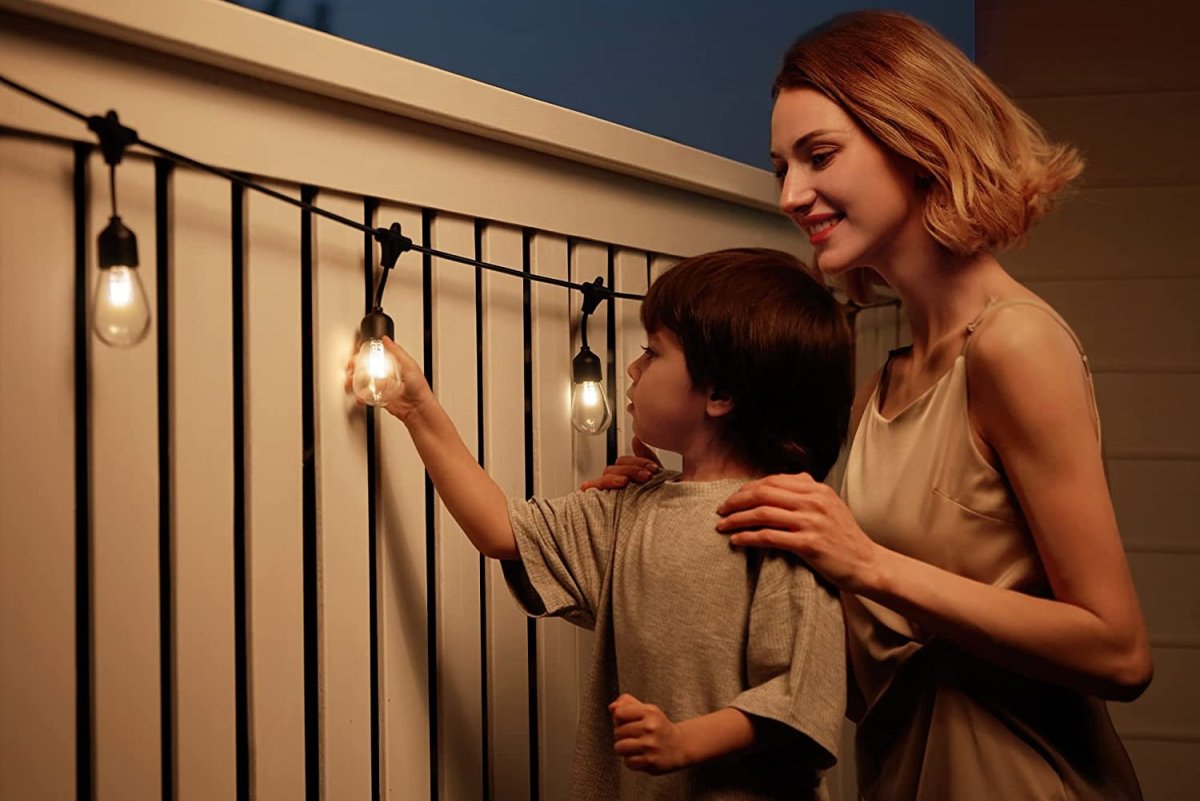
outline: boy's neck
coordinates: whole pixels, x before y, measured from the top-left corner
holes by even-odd
[[[707,449],[695,454],[683,454],[683,464],[678,481],[715,481],[734,478],[749,479],[762,475],[761,471],[734,454],[721,450]]]

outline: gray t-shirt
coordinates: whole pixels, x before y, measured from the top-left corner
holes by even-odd
[[[508,584],[527,614],[560,616],[597,633],[593,664],[582,707],[572,776],[571,799],[808,799],[825,797],[820,769],[834,763],[845,702],[844,631],[839,600],[797,557],[785,552],[733,548],[715,529],[718,505],[744,481],[680,482],[667,471],[645,484],[608,492],[589,490],[550,500],[509,501],[509,513],[522,559],[502,563]],[[607,705],[624,691],[657,706],[675,723],[730,706],[798,732],[773,748],[716,760],[660,777],[626,769],[614,753],[611,720]]]

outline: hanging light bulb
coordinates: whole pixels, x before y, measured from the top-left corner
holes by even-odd
[[[130,347],[142,341],[148,333],[150,325],[149,303],[137,268],[139,263],[136,236],[122,221],[118,213],[115,172],[126,148],[138,141],[136,131],[121,125],[116,112],[110,110],[104,117],[94,116],[88,118],[88,126],[98,136],[105,161],[108,165],[111,212],[109,223],[99,235],[98,242],[100,272],[91,306],[92,327],[99,338],[108,345],[116,347]]]
[[[574,384],[571,401],[571,419],[573,427],[582,433],[597,434],[607,429],[611,419],[611,413],[606,395],[602,383],[602,366],[600,360],[585,344],[574,359],[572,365],[572,371]]]
[[[571,399],[571,421],[574,428],[582,433],[597,434],[607,429],[611,419],[611,412],[602,382],[603,370],[600,359],[590,350],[587,341],[587,325],[590,316],[606,296],[602,293],[603,281],[598,276],[592,283],[583,285],[584,298],[580,328],[581,336],[581,350],[572,361],[572,378],[574,384]]]
[[[107,344],[116,347],[128,347],[136,344],[144,339],[150,328],[149,304],[138,270],[137,240],[132,231],[122,223],[119,216],[113,215],[108,225],[99,236],[99,258],[100,272],[92,302],[92,326],[98,337]]]
[[[391,318],[380,310],[376,309],[364,317],[360,329],[361,344],[355,358],[355,366],[352,382],[353,390],[357,399],[370,406],[385,406],[401,392],[402,384],[399,366],[395,358],[387,349],[382,341],[384,337],[392,338],[394,334],[394,324]]]

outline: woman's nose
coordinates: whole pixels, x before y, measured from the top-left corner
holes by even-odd
[[[816,197],[816,193],[810,181],[801,173],[797,171],[792,171],[783,177],[780,189],[779,205],[782,211],[788,215],[806,211],[812,207]]]

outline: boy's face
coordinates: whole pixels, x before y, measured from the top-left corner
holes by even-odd
[[[633,383],[626,394],[630,402],[627,407],[632,417],[634,434],[646,444],[678,452],[686,452],[689,442],[700,430],[706,418],[707,393],[695,388],[687,368],[685,356],[678,338],[671,330],[662,329],[648,334],[644,353],[628,365],[627,371]]]

